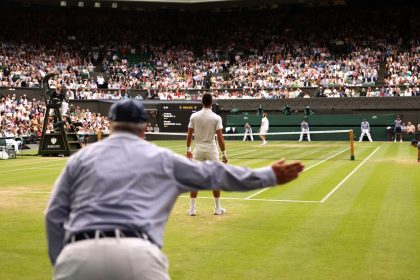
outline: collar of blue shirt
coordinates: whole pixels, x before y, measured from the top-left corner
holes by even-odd
[[[127,138],[135,140],[141,140],[143,139],[134,134],[127,132],[117,131],[110,134],[109,138]]]

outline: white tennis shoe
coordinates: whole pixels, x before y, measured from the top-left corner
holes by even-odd
[[[196,209],[193,209],[191,208],[187,210],[187,214],[190,216],[196,216]]]
[[[222,208],[215,208],[214,211],[214,215],[222,215],[226,213],[226,209]]]

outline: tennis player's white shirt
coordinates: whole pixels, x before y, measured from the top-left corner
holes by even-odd
[[[269,129],[269,122],[267,117],[263,117],[261,123],[260,133],[261,132],[263,134],[267,133]]]
[[[194,130],[194,139],[195,143],[194,152],[194,158],[198,160],[218,160],[218,150],[215,138],[216,131],[223,128],[222,121],[221,117],[213,112],[210,108],[204,108],[197,112],[196,112],[191,115],[190,120],[188,127]]]

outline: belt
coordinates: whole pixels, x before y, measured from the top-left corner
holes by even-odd
[[[106,230],[90,230],[78,232],[70,236],[67,241],[66,244],[73,243],[79,241],[90,239],[111,238],[140,238],[145,240],[149,240],[148,235],[142,232],[134,230],[116,229],[108,229]]]

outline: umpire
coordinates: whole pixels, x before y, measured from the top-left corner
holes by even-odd
[[[167,259],[161,251],[163,234],[168,217],[176,199],[181,193],[207,189],[234,191],[244,191],[286,183],[296,178],[303,168],[300,163],[286,164],[282,161],[275,162],[272,166],[253,170],[240,167],[231,166],[215,161],[198,162],[175,154],[166,149],[160,148],[144,140],[147,117],[141,103],[130,100],[125,100],[113,104],[109,113],[111,124],[111,135],[106,139],[83,149],[71,157],[54,186],[46,211],[46,226],[49,256],[54,267],[54,279],[100,280],[152,280],[169,279]]]

